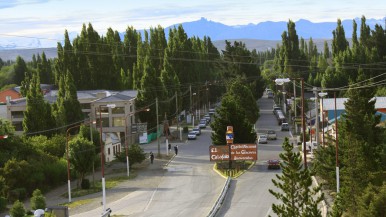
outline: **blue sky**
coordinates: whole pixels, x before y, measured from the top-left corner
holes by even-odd
[[[121,32],[125,30],[129,25],[137,29],[145,29],[159,25],[166,27],[173,24],[197,20],[204,17],[211,21],[220,22],[227,25],[245,25],[251,23],[255,24],[265,21],[282,21],[307,19],[313,22],[335,21],[339,18],[344,19],[353,19],[364,15],[367,19],[374,18],[378,19],[386,17],[386,0],[317,0],[311,1],[299,0],[178,0],[73,0],[0,0],[0,38],[6,35],[13,35],[46,38],[62,38],[65,28],[69,31],[80,32],[83,23],[91,22],[94,28],[102,34],[110,27]]]

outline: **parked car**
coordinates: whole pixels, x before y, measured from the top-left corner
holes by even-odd
[[[267,139],[267,135],[263,134],[265,135],[259,135],[258,139],[258,143],[261,144],[267,144],[268,140]]]
[[[191,130],[188,134],[188,140],[195,140],[197,137],[196,132],[192,131]]]
[[[210,115],[208,114],[207,114],[203,117],[208,121],[206,122],[210,123],[211,119]]]
[[[274,159],[270,160],[267,161],[268,169],[280,169],[280,160]]]
[[[197,134],[195,135],[200,135],[201,133],[201,129],[198,127],[194,128],[191,130]]]
[[[281,131],[289,131],[289,127],[288,123],[282,123],[281,126]]]
[[[268,97],[269,98],[273,98],[274,96],[273,92],[271,91],[270,91],[267,93]]]
[[[276,140],[277,139],[276,132],[273,130],[268,130],[267,133],[267,139],[270,140]]]
[[[209,109],[209,115],[213,115],[215,113],[215,109]]]
[[[206,128],[207,123],[206,120],[201,120],[199,124],[199,128]]]

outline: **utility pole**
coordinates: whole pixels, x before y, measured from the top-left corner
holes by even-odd
[[[339,179],[339,168],[338,151],[338,123],[337,116],[336,99],[336,92],[334,92],[334,104],[335,110],[334,108],[335,124],[335,133],[336,151],[336,179],[337,189],[337,193],[339,193],[339,186],[340,188]]]
[[[318,100],[318,90],[315,86],[313,89],[313,90],[315,94],[315,113],[316,117],[315,115],[316,131],[316,140],[315,140],[318,146],[319,146],[320,141],[319,138],[319,114],[318,112],[319,108],[318,110],[319,105]]]
[[[293,81],[294,97],[294,111],[295,127],[295,133],[297,134],[298,129],[297,128],[296,117],[297,119],[297,106],[296,95],[297,97],[296,92],[296,80]]]
[[[161,156],[160,149],[159,133],[159,124],[158,109],[158,97],[156,97],[156,119],[157,123],[156,121],[157,127],[156,125],[157,129],[157,138],[158,150],[158,154],[159,158]]]

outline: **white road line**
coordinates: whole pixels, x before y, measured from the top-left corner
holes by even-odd
[[[270,207],[265,216],[266,217],[268,217],[269,216],[272,209],[272,207]]]
[[[145,212],[149,207],[154,197],[154,196],[158,189],[158,186],[153,192],[149,201],[148,202],[148,203],[145,208],[144,211]]]

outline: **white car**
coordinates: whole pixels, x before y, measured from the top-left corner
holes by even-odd
[[[200,135],[201,133],[201,129],[198,127],[194,128],[191,130],[197,134],[195,135]]]
[[[268,140],[267,135],[259,135],[258,142],[260,144],[267,144]]]
[[[199,127],[202,128],[206,128],[207,123],[206,122],[205,120],[201,121],[200,120]]]
[[[188,133],[188,140],[195,140],[197,137],[196,132],[191,131],[191,132]]]

